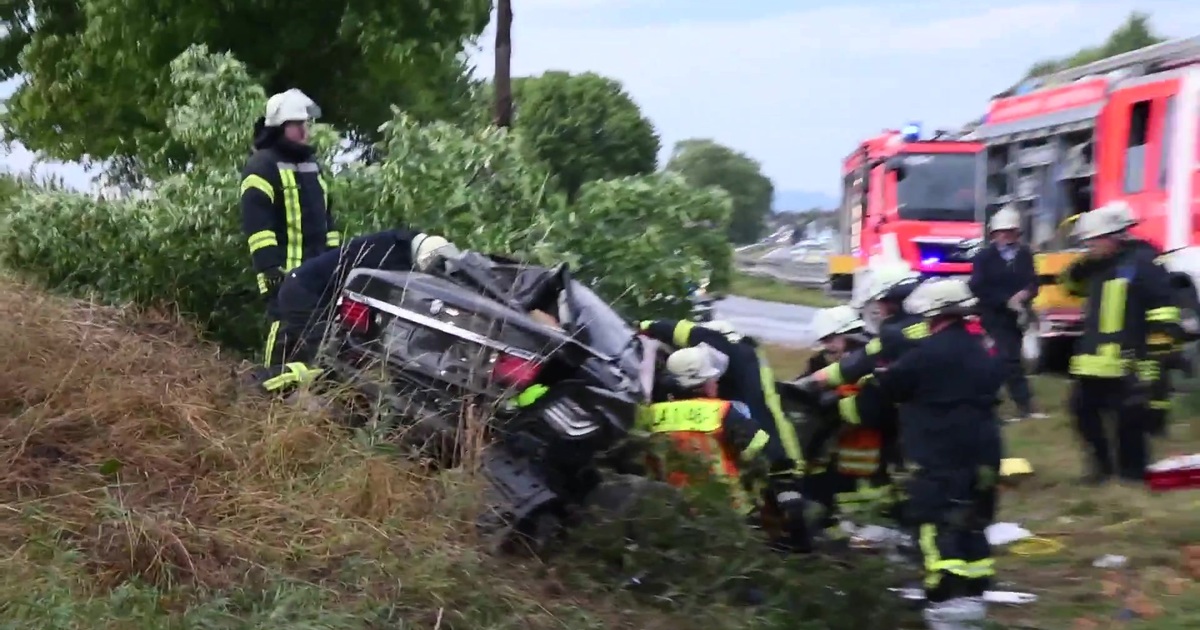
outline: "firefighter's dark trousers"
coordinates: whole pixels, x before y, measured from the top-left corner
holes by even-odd
[[[1074,384],[1071,394],[1071,409],[1076,421],[1076,428],[1086,444],[1093,474],[1108,476],[1115,473],[1126,479],[1142,481],[1148,461],[1148,438],[1146,432],[1146,424],[1149,411],[1146,401],[1131,400],[1131,387],[1126,380],[1111,378],[1079,378]],[[1115,466],[1108,425],[1109,416],[1115,421]]]
[[[1021,414],[1026,415],[1032,412],[1032,396],[1022,361],[1022,351],[1023,333],[1017,325],[1004,322],[994,324],[986,331],[995,343],[998,354],[1004,364],[1006,372],[1006,384],[1009,395]]]
[[[325,332],[326,313],[322,303],[322,296],[310,290],[289,274],[268,306],[272,321],[267,343],[267,360],[261,380],[263,389],[271,393],[283,391],[303,383],[310,382],[320,375],[320,371],[310,365],[315,358]]]
[[[925,575],[924,586],[928,601],[937,602],[958,597],[980,597],[988,588],[995,573],[991,550],[984,531],[995,518],[997,497],[996,486],[999,473],[998,463],[994,466],[954,469],[918,469],[911,474],[906,485],[908,497],[904,515],[908,527],[912,529],[923,560]]]

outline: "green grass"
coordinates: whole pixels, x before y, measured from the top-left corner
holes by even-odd
[[[845,303],[841,299],[827,295],[822,288],[804,287],[783,282],[769,278],[754,276],[740,272],[734,272],[728,294],[761,300],[816,307],[827,307]]]
[[[1006,425],[1005,437],[1008,456],[1028,459],[1036,472],[1002,494],[999,520],[1019,523],[1041,538],[1052,541],[1049,554],[1023,545],[998,550],[998,579],[1011,589],[1032,592],[1041,598],[1035,605],[994,609],[994,617],[1008,628],[1023,628],[1096,630],[1106,628],[1165,629],[1200,628],[1200,491],[1181,491],[1153,494],[1141,485],[1114,485],[1098,489],[1082,488],[1075,481],[1083,472],[1082,452],[1065,406],[1068,384],[1064,379],[1046,376],[1033,378],[1037,398],[1051,418]],[[1169,438],[1154,441],[1155,456],[1200,452],[1200,399],[1196,394],[1178,395]],[[803,348],[770,348],[773,365],[780,377],[789,378],[799,373],[809,352]],[[1092,567],[1093,561],[1106,554],[1125,555],[1129,560],[1125,569],[1109,570]],[[1127,622],[1114,621],[1127,608],[1138,611],[1146,618]]]

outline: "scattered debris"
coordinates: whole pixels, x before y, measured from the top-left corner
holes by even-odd
[[[1122,568],[1127,564],[1128,558],[1120,555],[1106,554],[1093,562],[1093,566],[1097,568],[1111,569]]]
[[[1031,538],[1034,534],[1018,524],[1009,522],[997,522],[987,527],[985,533],[990,545],[995,546],[1000,546],[1009,544],[1016,541]]]

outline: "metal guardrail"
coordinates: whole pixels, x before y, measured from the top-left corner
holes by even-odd
[[[795,254],[786,246],[759,253],[747,254],[735,253],[735,264],[739,271],[753,276],[766,277],[792,284],[809,287],[819,287],[827,283],[827,260],[830,252],[819,250],[813,250]]]

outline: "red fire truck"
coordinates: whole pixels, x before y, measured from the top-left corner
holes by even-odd
[[[980,222],[1009,203],[1022,212],[1024,237],[1034,250],[1041,288],[1034,305],[1039,314],[1039,327],[1030,333],[1040,348],[1039,363],[1043,370],[1058,371],[1066,367],[1074,340],[1081,332],[1082,302],[1067,295],[1056,283],[1057,274],[1079,254],[1064,227],[1074,216],[1114,200],[1126,200],[1134,209],[1141,223],[1132,232],[1162,249],[1188,323],[1196,326],[1196,287],[1200,280],[1200,73],[1200,36],[1163,43],[1045,77],[1021,94],[994,99],[984,122],[967,137],[983,143],[979,182]]]
[[[842,172],[844,185],[840,215],[839,254],[829,258],[829,287],[835,291],[853,291],[855,299],[864,283],[854,281],[878,261],[903,260],[922,272],[931,275],[964,275],[970,273],[970,258],[979,242],[981,230],[976,214],[976,157],[982,148],[981,144],[945,138],[940,132],[930,139],[921,139],[919,127],[910,125],[900,131],[889,131],[863,142],[845,159]]]

